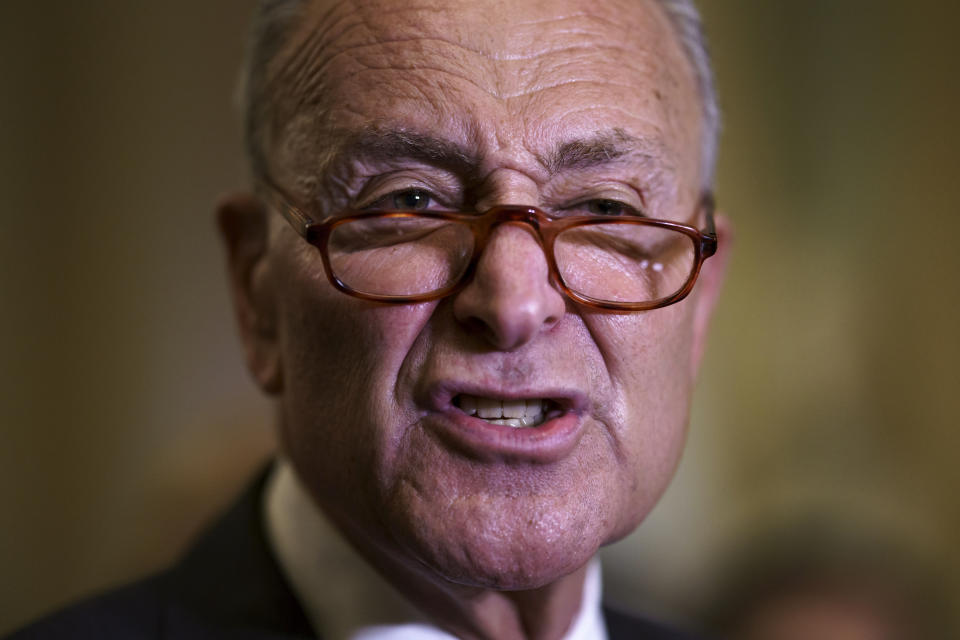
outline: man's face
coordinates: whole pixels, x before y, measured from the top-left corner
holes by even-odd
[[[401,563],[465,584],[512,589],[541,586],[582,566],[600,546],[625,535],[647,514],[669,482],[682,448],[699,345],[712,295],[703,293],[703,281],[685,302],[651,312],[612,314],[585,309],[564,298],[550,281],[545,257],[531,229],[511,224],[497,228],[468,287],[440,302],[388,306],[361,301],[334,290],[325,277],[319,253],[274,215],[267,251],[253,270],[252,298],[264,325],[253,346],[279,369],[270,386],[279,394],[281,445],[318,504],[366,548],[401,558]],[[356,208],[419,204],[428,208],[482,210],[497,204],[534,205],[548,212],[587,213],[590,201],[615,200],[646,210],[650,216],[701,225],[695,214],[699,193],[699,103],[692,71],[664,15],[653,1],[468,2],[419,3],[387,0],[379,2],[312,3],[272,68],[283,123],[274,136],[270,157],[274,178],[319,218]],[[460,405],[471,400],[544,402],[548,419],[538,427],[519,430],[465,415]]]

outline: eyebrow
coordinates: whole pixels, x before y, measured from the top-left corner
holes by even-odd
[[[621,128],[616,128],[608,132],[602,132],[588,138],[571,140],[562,144],[552,153],[540,160],[547,167],[551,174],[556,174],[568,169],[586,169],[612,163],[625,157],[638,158],[643,161],[650,161],[659,155],[656,151],[658,145],[649,140],[629,135]]]
[[[362,157],[374,159],[413,159],[465,175],[475,172],[481,161],[476,150],[452,141],[416,131],[370,127],[340,136],[338,159],[343,160],[348,157]],[[581,170],[614,163],[627,158],[643,164],[651,164],[663,155],[658,141],[629,135],[620,127],[585,138],[578,138],[564,142],[547,154],[536,157],[552,176],[567,170]]]
[[[411,159],[452,170],[458,173],[467,173],[473,171],[479,162],[477,154],[469,149],[451,141],[418,132],[398,129],[367,128],[359,132],[342,136],[339,142],[340,156],[362,157],[376,159]]]

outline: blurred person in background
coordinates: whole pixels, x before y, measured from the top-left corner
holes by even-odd
[[[685,634],[602,607],[597,549],[627,535],[645,518],[665,490],[683,450],[690,400],[725,262],[727,222],[714,214],[711,194],[718,124],[710,70],[694,6],[681,0],[534,3],[450,2],[425,7],[391,0],[333,3],[320,0],[269,0],[257,13],[246,73],[245,112],[255,191],[226,197],[217,209],[248,368],[263,391],[275,399],[280,455],[230,512],[164,573],[49,617],[14,637],[179,638],[682,638]]]
[[[922,550],[876,525],[853,524],[847,517],[822,515],[806,517],[799,515],[787,526],[754,533],[725,559],[711,603],[705,608],[704,625],[732,640],[944,640],[957,637],[948,602],[947,582],[928,559],[932,550]]]

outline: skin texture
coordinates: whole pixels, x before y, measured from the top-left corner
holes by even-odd
[[[560,637],[578,607],[584,567],[599,547],[626,535],[646,516],[669,482],[683,447],[691,392],[713,303],[722,277],[724,253],[708,261],[692,295],[682,303],[646,313],[614,314],[586,310],[565,299],[550,281],[545,258],[530,228],[503,225],[494,234],[469,285],[453,297],[426,304],[386,306],[350,298],[329,286],[317,251],[252,196],[237,195],[222,202],[218,216],[229,254],[234,296],[249,367],[263,389],[276,397],[281,446],[316,502],[367,558],[440,624],[464,637]],[[497,204],[534,205],[548,212],[585,213],[584,201],[616,199],[656,217],[698,224],[700,105],[693,74],[665,17],[653,2],[428,2],[385,0],[377,2],[313,2],[271,69],[276,100],[271,135],[271,176],[319,220],[344,210],[393,203],[391,194],[416,187],[434,194],[434,208],[483,210]],[[449,394],[467,388],[478,396],[573,397],[571,446],[555,449],[460,446],[448,436]],[[409,157],[405,137],[432,151],[428,157]]]

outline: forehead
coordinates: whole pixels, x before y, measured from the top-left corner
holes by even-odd
[[[535,2],[488,0],[430,2],[388,0],[331,2],[320,0],[310,2],[271,67],[279,125],[289,146],[302,153],[314,144],[330,149],[331,141],[352,139],[357,130],[376,128],[440,134],[476,149],[481,156],[550,153],[545,147],[616,131],[648,142],[648,148],[663,148],[673,164],[697,163],[700,120],[694,75],[665,14],[654,0],[542,1]]]

